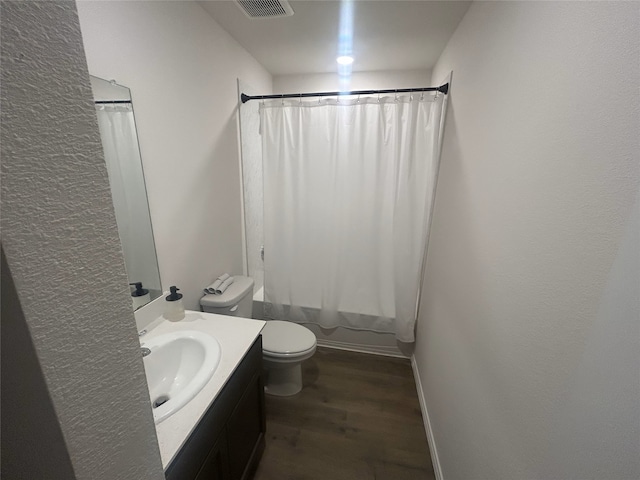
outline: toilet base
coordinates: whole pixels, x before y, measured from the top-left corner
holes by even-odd
[[[302,389],[302,379],[301,362],[297,362],[290,364],[276,363],[263,359],[264,365],[267,372],[266,378],[265,393],[274,396],[291,396],[299,393]]]

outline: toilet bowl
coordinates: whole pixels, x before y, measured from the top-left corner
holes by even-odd
[[[262,331],[263,349],[263,368],[266,372],[266,379],[265,392],[270,395],[283,396],[294,395],[302,390],[302,376],[301,363],[312,356],[316,349],[316,336],[308,329],[296,323],[277,320],[269,320]],[[219,295],[208,294],[201,298],[200,302],[202,311],[210,313],[251,318],[253,281],[250,277],[236,275],[233,282],[225,292]]]
[[[309,329],[294,323],[276,320],[269,320],[262,331],[263,343],[263,366],[266,371],[266,378],[265,393],[277,396],[289,396],[297,394],[302,388],[302,374],[301,363],[312,356],[316,349],[316,337]]]

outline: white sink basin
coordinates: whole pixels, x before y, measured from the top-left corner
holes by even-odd
[[[199,393],[212,376],[216,369],[220,360],[221,352],[220,346],[216,339],[209,335],[196,331],[180,331],[162,335],[142,341],[141,346],[147,348],[152,352],[143,358],[153,412],[154,420],[156,425],[173,414],[184,406]]]

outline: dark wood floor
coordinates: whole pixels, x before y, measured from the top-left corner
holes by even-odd
[[[355,353],[319,347],[313,358],[303,363],[303,377],[304,387],[301,393],[291,397],[266,396],[267,418],[266,448],[254,480],[418,480],[435,478],[431,462],[413,376],[409,360]]]

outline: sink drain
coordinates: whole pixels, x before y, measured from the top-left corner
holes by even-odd
[[[155,399],[152,403],[153,408],[158,408],[169,400],[169,396],[165,395],[163,395]]]

